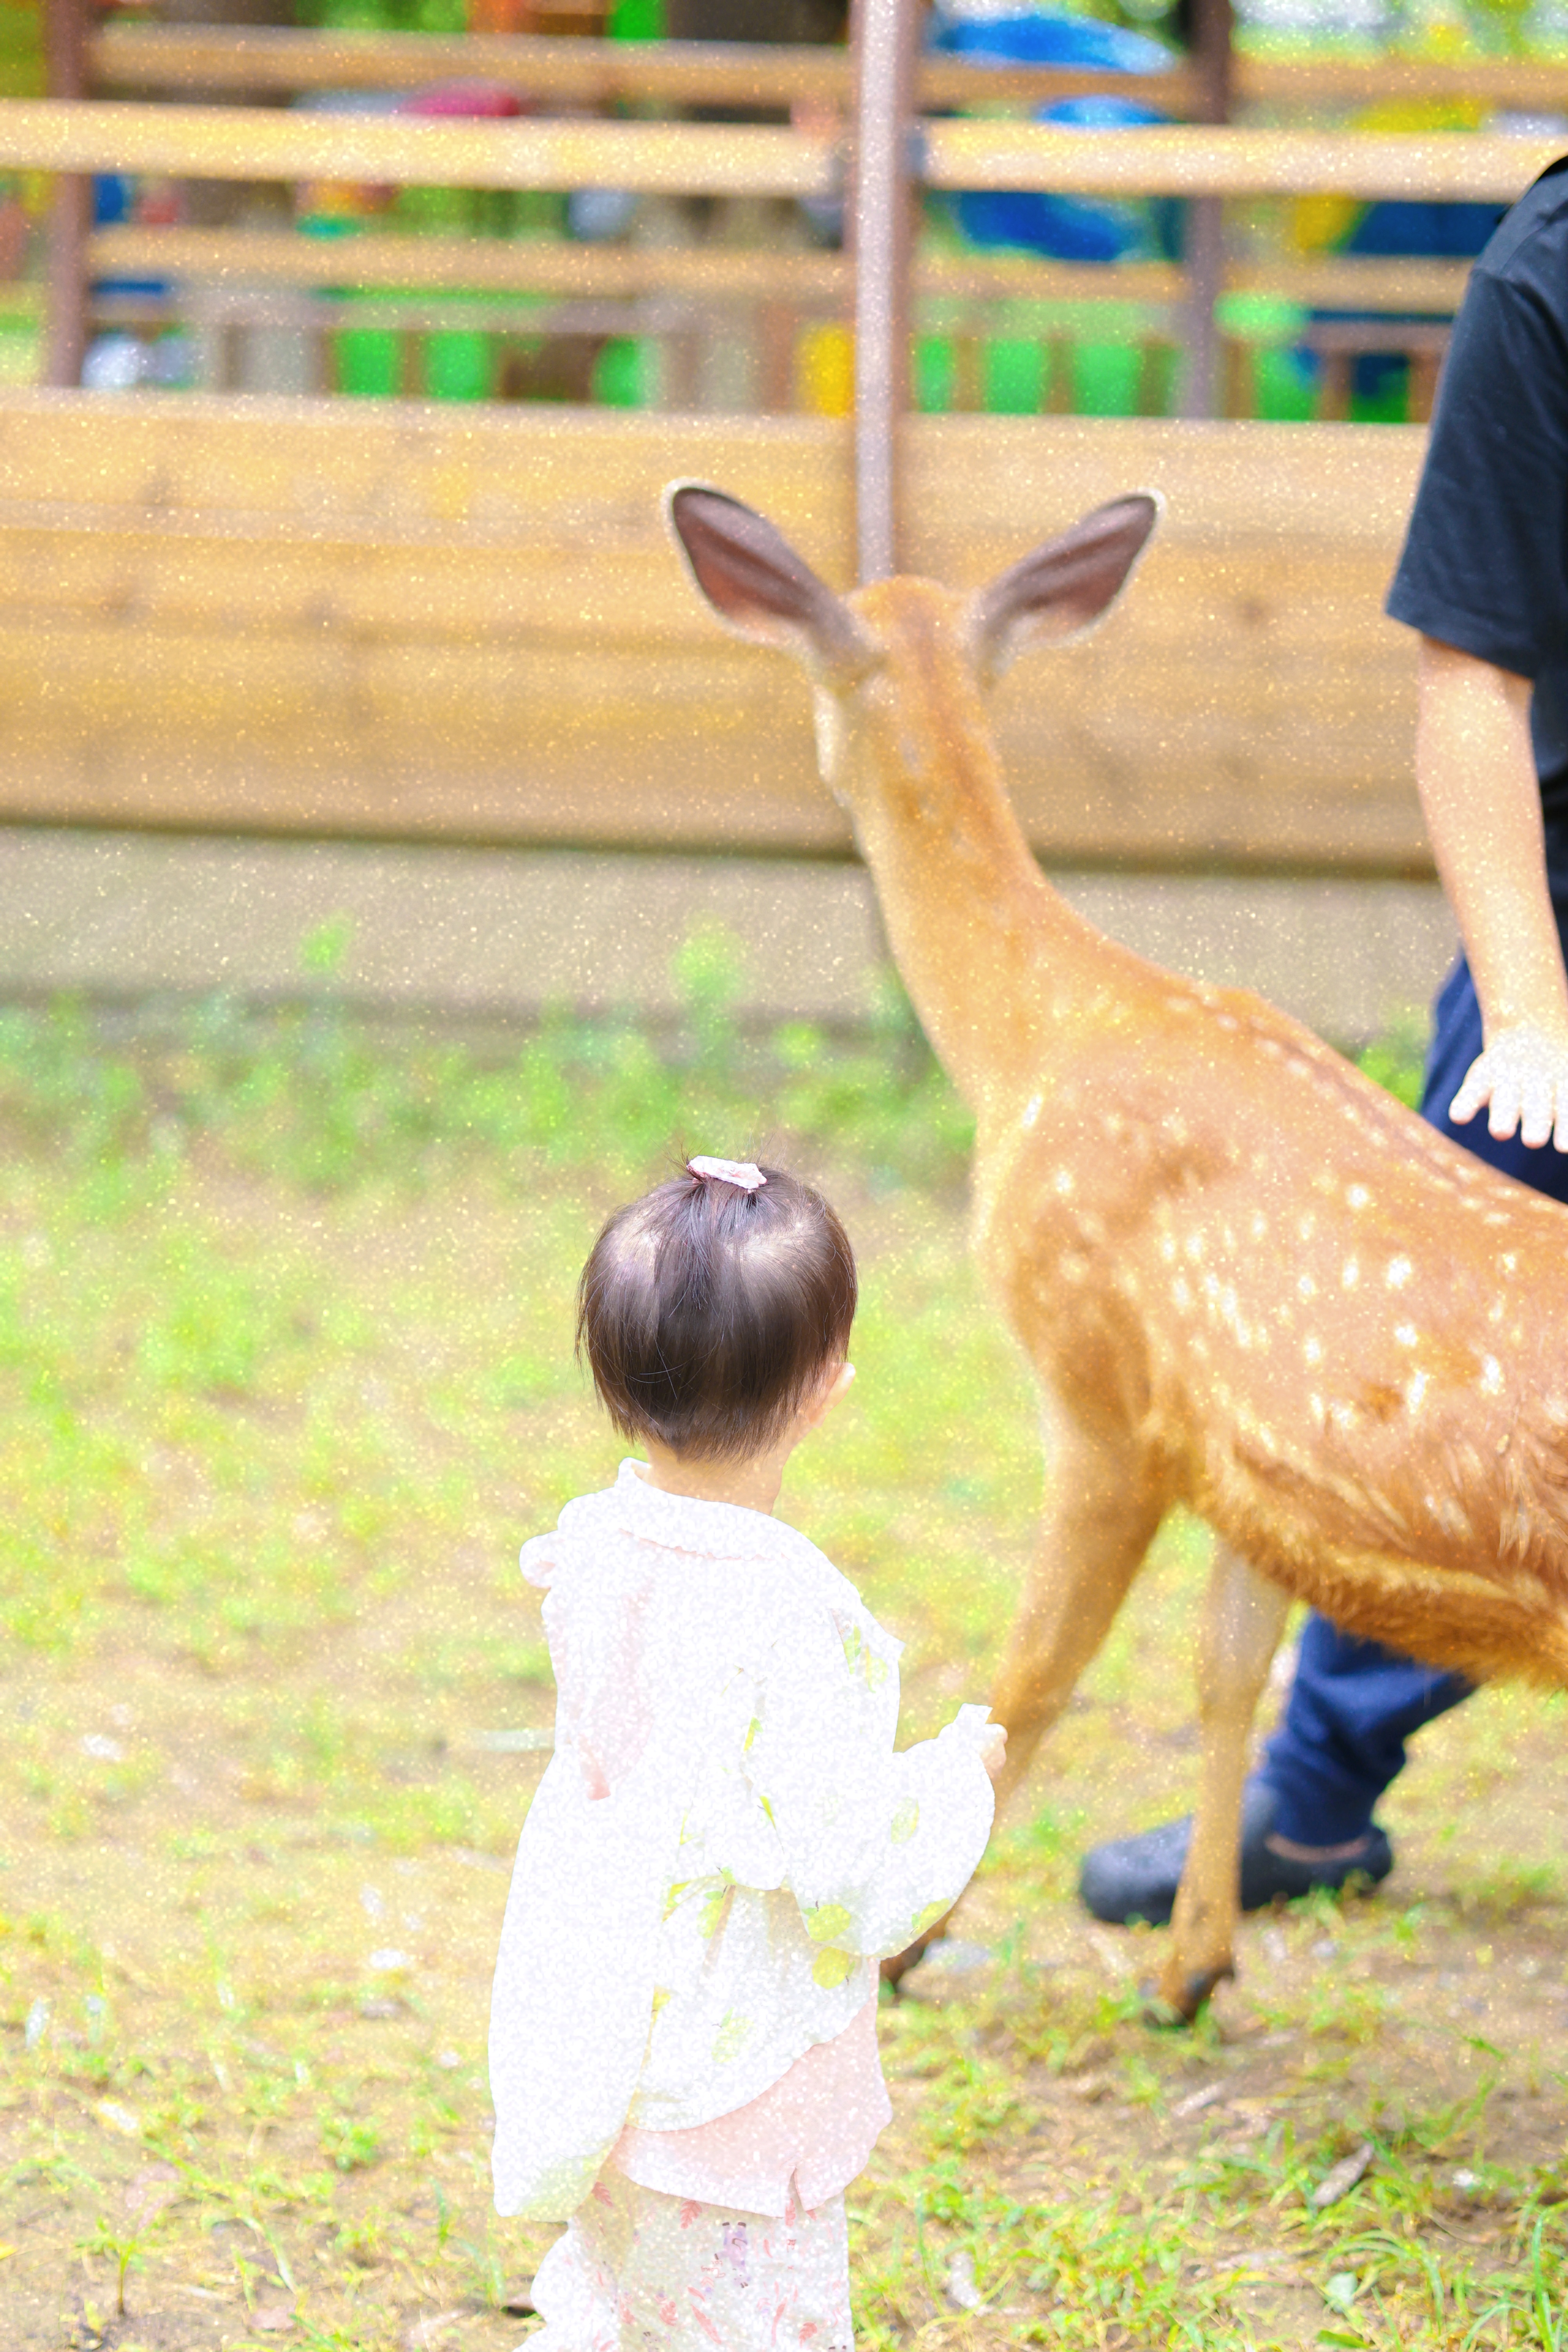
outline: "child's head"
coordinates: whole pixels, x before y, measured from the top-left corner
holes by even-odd
[[[838,1218],[818,1193],[782,1171],[697,1160],[681,1174],[611,1216],[595,1244],[579,1284],[578,1353],[587,1359],[599,1396],[617,1431],[692,1460],[738,1460],[768,1452],[846,1356],[858,1291],[852,1249]]]

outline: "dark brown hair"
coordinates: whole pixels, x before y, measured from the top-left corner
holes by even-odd
[[[858,1293],[853,1252],[840,1221],[820,1194],[782,1171],[769,1168],[757,1190],[686,1171],[615,1213],[605,1225],[584,1266],[578,1290],[577,1350],[616,1430],[631,1439],[651,1438],[681,1456],[735,1460],[765,1451],[775,1442],[818,1379],[846,1355]]]

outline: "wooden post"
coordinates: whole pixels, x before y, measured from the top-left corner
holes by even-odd
[[[1189,283],[1186,377],[1182,413],[1192,419],[1223,415],[1224,397],[1215,305],[1223,289],[1225,257],[1222,200],[1216,196],[1190,200],[1186,209],[1185,259]],[[1212,123],[1225,123],[1230,113],[1232,73],[1232,0],[1191,0],[1192,52],[1198,81],[1197,120]]]
[[[900,466],[901,423],[909,405],[915,71],[920,19],[918,0],[857,0],[854,23],[856,110],[850,232],[855,261],[855,479],[858,577],[865,583],[896,571],[900,553]]]
[[[79,383],[86,345],[87,241],[91,228],[92,181],[86,173],[59,173],[54,180],[47,233],[47,293],[44,381],[50,385],[73,386]],[[72,100],[84,97],[88,0],[45,0],[45,37],[47,87],[51,98]]]

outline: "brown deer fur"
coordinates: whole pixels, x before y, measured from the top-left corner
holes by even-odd
[[[1203,1517],[1220,1541],[1199,1650],[1204,1759],[1196,1823],[1161,1991],[1189,2016],[1232,1962],[1239,1812],[1250,1720],[1291,1594],[1354,1632],[1466,1675],[1568,1681],[1568,1217],[1448,1143],[1300,1026],[1253,995],[1173,978],[1096,932],[1046,883],[1009,809],[980,693],[1018,644],[1078,634],[1120,593],[1158,516],[1152,498],[1113,501],[970,599],[903,577],[837,599],[759,516],[700,485],[669,492],[671,520],[698,585],[731,625],[803,661],[816,688],[823,775],[850,811],[901,974],[939,1057],[976,1116],[973,1236],[979,1262],[1047,1391],[1049,1499],[1039,1549],[993,1698],[1010,1736],[1005,1789],[1015,1785],[1112,1619],[1163,1515],[1179,1502]]]

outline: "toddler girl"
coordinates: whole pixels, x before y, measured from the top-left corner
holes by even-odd
[[[523,1547],[522,1571],[539,1586],[558,1691],[555,1752],[526,1819],[502,1930],[489,2024],[496,2206],[501,2214],[568,2221],[535,2279],[534,2304],[547,2322],[528,2352],[851,2350],[844,2194],[891,2115],[875,2048],[877,1956],[900,1949],[954,1901],[984,1850],[1005,1734],[969,1706],[935,1739],[895,1754],[899,1648],[822,1553],[771,1515],[789,1454],[850,1384],[846,1352],[858,1294],[853,1253],[836,1214],[816,1192],[782,1171],[701,1157],[605,1225],[580,1280],[578,1339],[610,1420],[648,1459],[624,1462],[613,1488],[569,1503],[555,1531]]]

